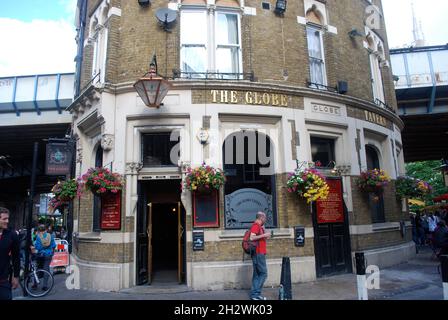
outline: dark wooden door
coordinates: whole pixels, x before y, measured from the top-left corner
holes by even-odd
[[[345,230],[344,224],[319,224],[316,229],[315,241],[316,247],[316,253],[317,273],[318,277],[335,274],[351,272],[351,269],[349,245]]]
[[[313,206],[314,241],[315,246],[316,268],[317,276],[321,277],[325,276],[352,272],[351,253],[351,249],[348,222],[348,213],[344,202],[343,207],[343,211],[344,215],[343,222],[331,223],[319,223],[316,212],[316,205]]]
[[[137,188],[138,194],[138,201],[137,224],[137,285],[141,285],[148,282],[148,236],[147,229],[148,225],[147,202],[147,194],[145,186],[142,182],[138,182]]]

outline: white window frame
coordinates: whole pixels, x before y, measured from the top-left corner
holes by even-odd
[[[217,72],[219,71],[217,67],[216,59],[218,48],[238,48],[238,69],[236,73],[242,73],[243,66],[242,65],[242,47],[241,24],[241,16],[238,12],[231,10],[217,10],[214,14],[214,27],[213,32],[214,30],[213,36],[214,46],[214,53],[213,51],[214,60],[213,58],[214,65],[211,69]],[[217,40],[218,18],[219,14],[229,14],[236,15],[237,17],[238,42],[238,45],[223,45],[219,44]]]
[[[385,103],[384,83],[382,78],[381,65],[385,60],[384,49],[380,50],[380,48],[384,48],[383,42],[375,32],[366,26],[365,29],[366,33],[371,39],[373,43],[373,47],[369,44],[367,38],[365,47],[366,47],[369,53],[369,60],[371,73],[372,91],[373,95],[373,99],[375,103],[379,100],[383,103]]]
[[[109,5],[108,1],[104,1],[96,10],[94,14],[90,17],[91,21],[90,30],[90,34],[89,39],[93,46],[93,53],[92,64],[91,77],[93,78],[99,74],[99,78],[96,82],[103,84],[105,81],[107,63],[108,45],[108,39],[109,9]],[[94,21],[96,21],[96,25],[92,26]]]
[[[328,82],[326,66],[325,52],[323,38],[323,30],[321,26],[317,26],[314,24],[307,24],[306,27],[307,39],[308,59],[308,63],[310,67],[310,74],[309,72],[310,80],[311,83],[312,79],[311,72],[312,72],[311,68],[310,59],[314,57],[310,56],[308,45],[308,29],[311,29],[315,31],[319,32],[320,43],[322,55],[323,71],[323,83],[319,86],[313,84],[309,86],[312,88],[327,90]]]
[[[194,12],[200,12],[204,14],[207,25],[207,33],[205,47],[207,60],[205,64],[206,68],[205,72],[217,72],[216,54],[219,47],[238,47],[238,68],[237,73],[243,73],[242,52],[241,15],[237,10],[227,9],[229,8],[223,9],[209,10],[204,7],[183,7],[180,11],[181,17],[183,13]],[[222,45],[217,43],[217,39],[216,32],[218,24],[218,18],[219,14],[232,14],[237,16],[238,40],[238,45]],[[186,72],[183,69],[183,58],[182,49],[185,47],[182,35],[182,24],[181,22],[180,43],[181,50],[180,59],[180,66],[181,72]]]
[[[182,15],[186,13],[200,13],[204,15],[206,23],[207,23],[207,33],[204,45],[205,51],[206,52],[205,57],[206,57],[205,68],[204,72],[208,72],[206,71],[209,70],[210,59],[209,50],[210,49],[209,42],[209,38],[210,32],[208,26],[208,17],[207,10],[203,8],[189,8],[187,9],[182,9],[180,13],[181,15],[181,20],[180,43],[180,67],[181,71],[185,72],[186,71],[182,69],[183,63],[183,48],[186,47],[202,47],[202,45],[200,44],[184,44],[183,34],[182,29]]]

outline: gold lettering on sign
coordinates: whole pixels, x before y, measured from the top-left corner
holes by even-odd
[[[272,105],[274,106],[278,106],[280,104],[279,99],[279,98],[278,94],[273,94],[272,97]]]
[[[232,104],[236,104],[238,103],[238,99],[237,92],[235,91],[231,91],[231,102]]]
[[[288,97],[285,95],[281,95],[281,106],[287,107],[288,105]]]
[[[221,103],[228,103],[228,91],[222,90],[221,93]]]
[[[255,92],[255,104],[259,105],[263,104],[262,103],[261,97],[260,97],[258,92]]]
[[[217,99],[218,91],[219,90],[211,90],[212,97],[213,99],[213,103],[218,103]]]
[[[372,112],[365,110],[364,112],[366,121],[377,124],[382,126],[387,127],[387,119],[384,117]]]
[[[238,104],[238,103],[250,105],[258,105],[275,106],[288,107],[288,103],[289,99],[287,95],[264,92],[248,91],[244,92],[224,90],[210,90],[211,97],[212,99],[212,103]]]

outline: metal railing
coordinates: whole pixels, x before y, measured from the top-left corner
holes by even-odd
[[[255,81],[255,77],[253,72],[247,73],[236,73],[214,72],[188,72],[177,70],[173,70],[173,75],[172,79],[180,79],[215,80],[247,80],[253,82]]]
[[[396,112],[395,110],[386,103],[382,101],[377,98],[374,101],[376,105],[391,112],[395,114]]]

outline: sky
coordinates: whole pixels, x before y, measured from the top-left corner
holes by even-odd
[[[74,60],[76,52],[74,17],[76,8],[76,0],[0,0],[0,77],[23,75],[74,72],[75,68]],[[448,11],[448,0],[413,0],[417,17],[421,20],[424,34],[428,45],[448,44],[448,29],[446,22]],[[383,0],[384,12],[387,24],[389,45],[392,48],[410,46],[413,40],[412,33],[412,23],[411,0]],[[292,0],[288,2],[289,6],[296,0]]]
[[[447,25],[448,7],[448,0],[382,0],[387,27],[388,39],[390,48],[396,48],[407,47],[411,45],[413,41],[413,25],[411,4],[413,1],[417,19],[421,21],[423,31],[427,45],[442,45],[448,43],[448,29]]]

